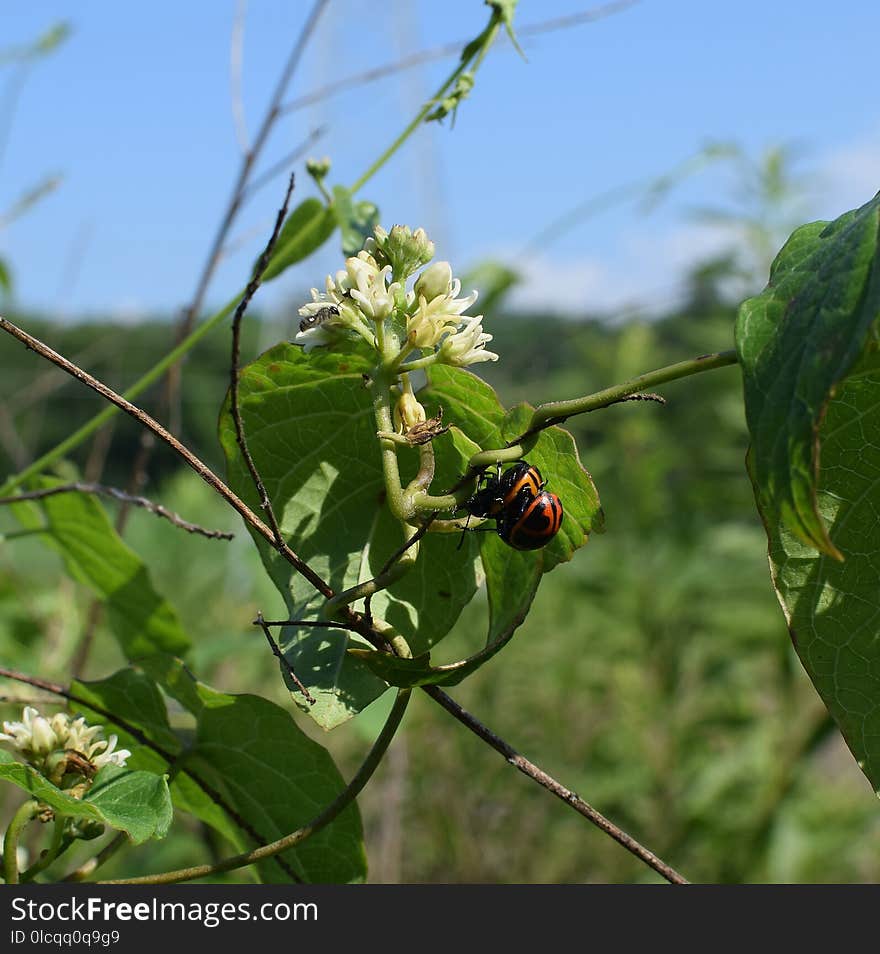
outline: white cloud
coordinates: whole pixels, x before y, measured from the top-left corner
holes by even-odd
[[[586,312],[613,315],[635,311],[650,314],[668,309],[680,300],[686,275],[695,264],[720,253],[730,245],[730,238],[717,229],[699,225],[680,225],[661,231],[633,227],[620,235],[616,251],[611,250],[604,256],[588,256],[580,259],[555,257],[548,254],[530,259],[522,270],[522,282],[511,294],[510,306],[521,310],[544,309],[580,316]],[[507,260],[502,253],[497,256],[501,261]]]
[[[821,180],[821,190],[817,199],[818,213],[823,218],[835,218],[844,211],[862,205],[874,196],[880,188],[880,132],[833,151],[818,161],[818,169]]]

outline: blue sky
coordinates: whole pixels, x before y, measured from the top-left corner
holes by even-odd
[[[663,174],[711,140],[736,141],[753,156],[779,142],[797,142],[804,150],[802,169],[816,176],[806,217],[831,217],[868,200],[880,186],[880,122],[876,107],[876,41],[880,33],[880,5],[873,0],[777,0],[642,0],[604,20],[523,39],[527,63],[503,43],[488,56],[454,124],[424,126],[358,195],[378,204],[385,224],[423,225],[458,273],[491,256],[521,269],[526,277],[515,302],[569,312],[659,306],[675,299],[686,266],[719,245],[718,233],[691,220],[694,205],[725,202],[732,184],[730,170],[719,166],[689,177],[648,215],[633,202],[616,203],[524,255],[529,240],[567,211],[598,193]],[[190,299],[241,161],[229,75],[233,24],[243,24],[240,103],[251,138],[312,3],[304,0],[208,0],[141,5],[95,0],[38,3],[5,5],[0,15],[0,50],[29,43],[55,21],[69,20],[74,32],[58,52],[34,65],[23,80],[0,159],[0,216],[26,190],[50,173],[64,176],[58,190],[0,232],[0,255],[12,266],[16,305],[44,310],[64,321],[90,314],[130,321],[149,313],[174,316]],[[365,2],[330,0],[285,100],[409,53],[477,34],[488,10],[478,0]],[[331,183],[351,184],[390,143],[455,64],[451,57],[288,113],[277,124],[257,169],[266,169],[322,126],[326,131],[310,154],[332,158]],[[235,245],[212,280],[206,306],[220,306],[243,285],[282,198],[284,176],[254,194],[230,234]],[[259,305],[278,314],[293,310],[303,291],[341,264],[336,242],[259,292]],[[584,0],[521,0],[516,20],[520,28],[590,9]],[[18,74],[8,65],[0,71],[0,128],[10,123],[9,96]],[[298,178],[298,200],[315,192],[304,171]]]

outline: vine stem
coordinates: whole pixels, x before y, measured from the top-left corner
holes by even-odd
[[[357,796],[367,783],[378,766],[398,728],[409,702],[411,689],[400,689],[384,726],[360,768],[343,792],[309,823],[282,838],[254,850],[230,857],[216,864],[196,866],[145,876],[96,882],[104,884],[171,884],[208,876],[243,867],[274,856],[300,843],[323,828],[339,815]]]
[[[590,412],[633,399],[633,395],[672,381],[738,363],[737,351],[731,350],[703,355],[648,372],[622,383],[582,397],[539,405],[534,411],[528,429],[503,448],[478,452],[470,458],[468,471],[457,486],[461,486],[485,468],[498,463],[510,463],[524,458],[534,446],[541,431],[549,427],[559,424],[576,415]],[[452,510],[462,503],[462,492],[454,492],[444,495],[415,494],[412,501],[418,511]],[[660,395],[651,395],[649,400],[657,400]]]
[[[534,445],[541,430],[562,423],[572,416],[597,410],[628,400],[633,395],[674,380],[738,363],[737,351],[731,349],[723,352],[706,354],[646,373],[622,383],[580,398],[542,404],[535,409],[529,426],[525,432],[508,444],[501,462],[518,459],[526,454]],[[469,462],[471,467],[483,467],[486,454],[494,455],[488,463],[495,463],[499,461],[498,451],[475,454]]]
[[[472,50],[471,55],[466,58],[462,58],[460,62],[435,93],[394,141],[356,181],[350,188],[352,195],[356,192],[379,171],[424,120],[444,94],[465,71],[477,55],[481,57],[492,43],[500,28],[501,22],[498,13],[493,10],[488,25],[481,33],[478,38],[465,46],[465,51]]]
[[[673,868],[608,819],[573,792],[562,785],[519,753],[511,746],[484,725],[436,686],[422,686],[423,690],[437,703],[480,738],[503,756],[512,765],[567,804],[672,884],[689,884],[687,880]]]
[[[167,520],[174,525],[190,533],[202,535],[210,539],[232,540],[235,534],[225,531],[211,530],[185,520],[172,511],[141,496],[130,494],[117,488],[100,484],[80,481],[75,481],[70,483],[17,494],[0,498],[0,506],[18,503],[28,500],[38,500],[67,492],[105,496],[129,504],[136,505]]]
[[[40,808],[39,803],[36,799],[30,799],[22,804],[14,814],[5,832],[3,850],[3,863],[5,880],[7,884],[19,884],[19,879],[17,856],[17,850],[21,833],[37,814]]]

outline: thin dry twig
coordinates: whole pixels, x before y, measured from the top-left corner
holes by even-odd
[[[211,469],[153,418],[144,411],[80,368],[0,315],[0,328],[20,341],[28,348],[58,366],[132,417],[162,440],[190,466],[200,477],[232,506],[252,528],[277,549],[280,554],[320,592],[329,599],[335,592],[283,541],[278,543],[273,532]]]
[[[185,520],[162,505],[137,495],[133,495],[114,487],[91,482],[78,481],[0,498],[0,506],[28,500],[37,500],[63,493],[74,492],[104,496],[132,505],[144,508],[150,512],[167,520],[174,525],[191,533],[202,535],[208,538],[230,540],[234,538],[234,533],[208,529]]]
[[[179,331],[179,339],[183,340],[190,332],[219,259],[229,231],[241,207],[247,183],[256,161],[261,153],[273,126],[281,114],[281,101],[306,47],[329,0],[316,0],[283,69],[251,148],[245,153],[228,203],[213,241],[190,306],[186,309]]]
[[[314,705],[316,701],[305,686],[296,675],[294,670],[290,663],[283,654],[269,629],[269,625],[264,619],[261,612],[258,612],[255,623],[260,626],[271,648],[273,653],[282,665],[290,679],[291,679],[309,704]]]
[[[230,368],[230,411],[234,424],[238,446],[259,495],[261,507],[272,530],[275,543],[279,546],[283,544],[283,539],[279,525],[263,482],[248,448],[239,406],[239,380],[240,334],[241,323],[250,302],[260,285],[262,274],[268,263],[285,219],[295,182],[295,176],[291,174],[283,204],[277,215],[274,227],[268,242],[255,267],[252,277],[234,314],[232,322],[232,350]]]
[[[381,577],[390,570],[397,561],[428,532],[430,527],[440,511],[434,511],[418,529],[387,560],[376,576]],[[372,624],[371,602],[373,593],[366,595],[364,606],[364,617],[371,626]]]
[[[672,884],[688,884],[687,879],[596,810],[577,795],[563,786],[533,763],[521,755],[507,743],[484,725],[436,686],[422,686],[423,690],[449,713],[504,757],[509,763],[556,796],[612,838]]]

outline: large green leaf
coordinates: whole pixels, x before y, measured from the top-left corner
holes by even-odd
[[[289,713],[265,699],[250,695],[226,695],[200,685],[198,691],[203,704],[194,743],[181,761],[184,769],[207,781],[235,811],[261,833],[266,842],[280,838],[314,820],[343,790],[344,782],[327,751],[299,730]],[[291,868],[298,879],[313,883],[357,882],[366,878],[366,863],[360,818],[356,803],[350,804],[333,822],[290,850],[257,864],[263,882],[289,882]]]
[[[772,575],[798,655],[860,765],[876,790],[880,791],[880,541],[880,376],[876,373],[847,380],[830,403],[819,433],[822,443],[822,467],[817,498],[817,513],[830,529],[831,535],[844,558],[842,562],[816,551],[788,527],[764,512],[769,539]]]
[[[766,290],[741,305],[736,327],[736,342],[744,378],[746,412],[752,445],[752,467],[759,510],[770,524],[782,523],[803,541],[835,559],[842,558],[840,544],[830,538],[816,501],[820,464],[820,427],[828,405],[850,374],[868,369],[876,362],[880,305],[880,275],[877,268],[880,194],[869,203],[829,223],[815,222],[795,231],[774,262]]]
[[[256,696],[222,694],[193,679],[179,660],[157,655],[144,662],[151,675],[132,669],[121,670],[103,681],[73,683],[72,692],[81,708],[94,707],[95,718],[120,736],[121,744],[132,751],[130,765],[174,767],[171,793],[177,808],[193,814],[228,839],[237,851],[268,843],[310,821],[340,793],[345,785],[328,752],[304,735],[284,709]],[[257,865],[263,881],[299,881],[362,881],[365,873],[361,826],[356,807],[351,807],[324,829],[282,855]],[[176,732],[170,727],[164,700],[154,678],[193,716]]]
[[[306,355],[292,345],[279,344],[241,371],[240,406],[248,445],[284,535],[297,554],[337,592],[374,577],[414,530],[401,527],[384,504],[385,492],[368,380],[371,364],[359,354],[321,351]],[[416,655],[427,650],[445,636],[478,586],[476,541],[469,539],[459,551],[456,534],[429,534],[422,540],[420,557],[414,569],[387,590],[376,593],[371,606],[374,617],[386,619],[406,637]],[[322,726],[329,729],[351,717],[388,688],[362,662],[345,653],[350,645],[369,645],[355,635],[338,630],[285,627],[279,637],[284,654],[317,701],[307,711]],[[319,613],[324,598],[260,537],[255,535],[266,569],[284,597],[290,619],[314,619]],[[227,406],[221,415],[220,436],[227,457],[230,486],[256,509],[258,501],[251,477],[242,461]],[[463,465],[450,434],[435,440],[439,485],[452,486]],[[402,452],[405,481],[415,476],[419,458],[415,449]],[[302,696],[291,697],[300,705]]]
[[[41,538],[60,553],[71,576],[88,587],[104,604],[108,625],[128,659],[135,659],[157,652],[180,653],[189,648],[190,642],[173,607],[154,589],[147,567],[133,550],[125,544],[113,527],[100,503],[89,495],[71,492],[44,498],[37,504],[25,503],[12,505],[16,517],[28,529],[46,529]],[[40,477],[37,486],[50,488],[62,481]]]
[[[165,700],[156,682],[147,674],[136,669],[125,668],[104,679],[95,681],[73,681],[71,688],[75,706],[93,724],[104,724],[106,733],[113,732],[119,737],[120,746],[132,752],[127,764],[131,769],[144,769],[158,773],[167,772],[184,747],[180,738],[170,725]],[[178,809],[189,812],[222,834],[238,849],[261,840],[258,832],[250,832],[254,841],[246,842],[246,835],[233,816],[220,805],[199,779],[185,772],[176,772],[170,784],[172,799]],[[169,657],[152,657],[155,669],[183,673],[179,662]],[[194,685],[192,677],[185,677],[189,685]]]
[[[167,833],[172,816],[171,802],[165,777],[146,771],[133,771],[114,765],[103,767],[95,777],[92,787],[83,799],[74,798],[58,788],[30,766],[16,760],[6,751],[0,750],[0,779],[10,782],[65,816],[96,822],[127,833],[136,845],[150,838],[163,838]]]
[[[137,845],[151,837],[162,838],[167,834],[173,817],[172,803],[166,777],[147,771],[130,771],[126,768],[110,765],[98,772],[83,801],[97,808],[115,829],[126,831]]]
[[[105,726],[105,734],[111,731],[119,737],[121,747],[129,750],[132,754],[127,764],[133,768],[142,768],[162,773],[181,750],[180,740],[170,726],[164,698],[157,684],[143,672],[132,668],[124,668],[101,680],[85,681],[75,680],[71,683],[72,707],[85,716],[89,724],[101,724]]]

